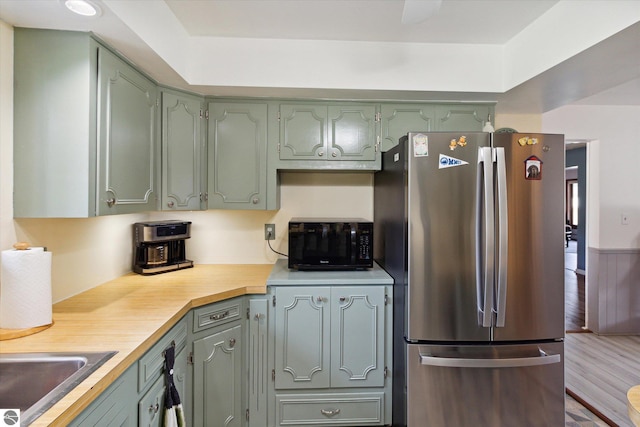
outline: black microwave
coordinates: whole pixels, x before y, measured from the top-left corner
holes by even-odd
[[[289,224],[289,255],[288,268],[302,270],[353,270],[373,268],[373,222],[360,219],[349,219],[292,218]]]

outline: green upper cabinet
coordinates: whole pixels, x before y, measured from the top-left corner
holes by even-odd
[[[489,115],[493,115],[493,106],[488,104],[453,104],[449,105],[437,105],[435,118],[436,124],[435,130],[440,131],[465,131],[469,132],[474,131],[481,131],[485,123],[488,119]]]
[[[277,169],[375,170],[379,169],[380,159],[378,147],[378,124],[376,112],[377,108],[376,104],[340,103],[280,103],[279,108],[279,138],[277,142]]]
[[[481,131],[489,115],[493,116],[493,104],[423,104],[400,103],[396,104],[381,104],[381,151],[386,151],[398,144],[399,138],[409,132],[420,131],[477,132]]]
[[[158,128],[157,87],[154,83],[105,48],[98,47],[98,89],[99,93],[98,116],[98,142],[99,150],[98,197],[97,210],[99,215],[157,210],[159,181],[159,155],[157,139]]]
[[[204,98],[196,96],[173,91],[163,90],[162,95],[162,189],[161,209],[166,210],[200,210],[206,202],[206,189],[204,188],[203,169],[206,170],[206,154],[202,130],[203,118],[203,108]]]
[[[15,28],[14,33],[14,217],[88,217],[96,215],[95,200],[96,185],[97,73],[97,42],[85,34],[70,32]]]
[[[144,211],[157,209],[159,177],[158,127],[155,84],[113,54],[87,33],[17,28],[14,33],[15,50],[14,71],[14,217],[90,217],[98,215]]]
[[[435,109],[434,105],[414,104],[383,104],[381,107],[381,151],[386,151],[398,144],[399,138],[411,131],[434,131],[434,125]]]
[[[208,138],[208,208],[245,209],[267,209],[266,178],[267,164],[266,155],[267,133],[267,103],[254,102],[210,102],[209,107]]]
[[[280,104],[280,133],[279,154],[280,160],[326,160],[327,122],[327,105],[301,104]]]

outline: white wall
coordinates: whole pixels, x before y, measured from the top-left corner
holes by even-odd
[[[33,246],[45,246],[53,253],[52,282],[54,303],[130,272],[132,260],[132,243],[131,226],[136,221],[174,218],[193,221],[192,237],[187,244],[187,256],[197,263],[272,263],[279,257],[269,249],[264,239],[264,223],[276,223],[276,239],[271,245],[278,251],[287,253],[286,229],[289,218],[296,216],[335,216],[373,218],[373,175],[369,173],[286,173],[281,175],[281,209],[277,211],[235,211],[213,210],[199,212],[134,214],[82,219],[13,219],[13,193],[13,28],[0,21],[0,137],[0,250],[10,249],[15,241],[28,241]]]
[[[10,248],[16,239],[15,233],[12,226],[13,198],[12,192],[13,186],[13,72],[13,28],[0,20],[0,149],[0,249]]]
[[[587,162],[588,184],[588,208],[587,229],[589,246],[600,249],[633,249],[640,248],[640,191],[638,187],[638,168],[640,156],[640,106],[586,106],[563,107],[544,114],[542,122],[544,132],[555,133],[563,133],[567,139],[578,139],[589,140]],[[629,219],[629,225],[622,225],[621,216],[625,212]]]

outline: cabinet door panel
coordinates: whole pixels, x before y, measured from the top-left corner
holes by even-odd
[[[248,393],[249,403],[248,407],[251,415],[249,421],[249,427],[260,427],[264,426],[267,418],[267,391],[269,388],[270,374],[268,374],[268,334],[267,321],[269,301],[267,298],[258,298],[249,300],[250,313],[249,320],[249,327],[248,354],[249,362]]]
[[[332,292],[331,308],[332,312],[331,350],[332,348],[331,387],[384,387],[385,302],[385,291],[383,286],[375,286],[369,287],[359,286],[357,287],[333,287]]]
[[[155,84],[105,49],[99,47],[99,124],[98,193],[99,197],[97,210],[99,214],[129,213],[157,209],[156,193],[157,182],[156,147],[156,106],[157,90]]]
[[[241,426],[242,381],[246,380],[242,375],[241,325],[237,325],[214,335],[194,341],[194,368],[193,372],[194,378],[193,406],[194,414],[193,425],[198,426]]]
[[[330,130],[329,131],[329,152],[327,155],[328,160],[356,160],[373,161],[376,157],[376,125],[375,118],[376,110],[374,105],[349,105],[347,106],[329,106],[328,110]]]
[[[453,105],[449,106],[438,106],[436,109],[436,131],[482,131],[484,123],[487,119],[490,112],[489,106],[481,105]]]
[[[400,138],[401,137],[412,131],[430,131],[434,130],[434,124],[435,110],[434,106],[411,104],[405,104],[391,105],[383,104],[381,108],[381,130],[382,134],[381,151],[385,152],[397,145]]]
[[[210,103],[209,108],[210,115],[209,124],[209,199],[208,208],[249,209],[266,209],[266,170],[267,104],[229,103]]]
[[[324,388],[329,386],[330,378],[330,316],[329,307],[330,287],[278,287],[276,291],[275,326],[276,374],[275,389],[291,389]]]
[[[322,160],[326,159],[326,135],[327,109],[326,105],[309,105],[283,104],[280,107],[280,160]]]
[[[202,104],[199,98],[164,92],[162,96],[162,164],[163,171],[162,180],[162,210],[199,210],[201,199],[201,155],[203,151],[201,133],[201,118]]]
[[[139,427],[160,427],[163,425],[164,413],[164,398],[166,390],[164,376],[161,376],[152,387],[143,397],[139,402],[138,407],[138,423]]]

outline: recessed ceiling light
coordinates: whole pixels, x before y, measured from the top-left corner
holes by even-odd
[[[64,0],[64,4],[68,9],[77,14],[90,17],[94,16],[98,16],[101,12],[98,6],[88,1],[84,0]]]

